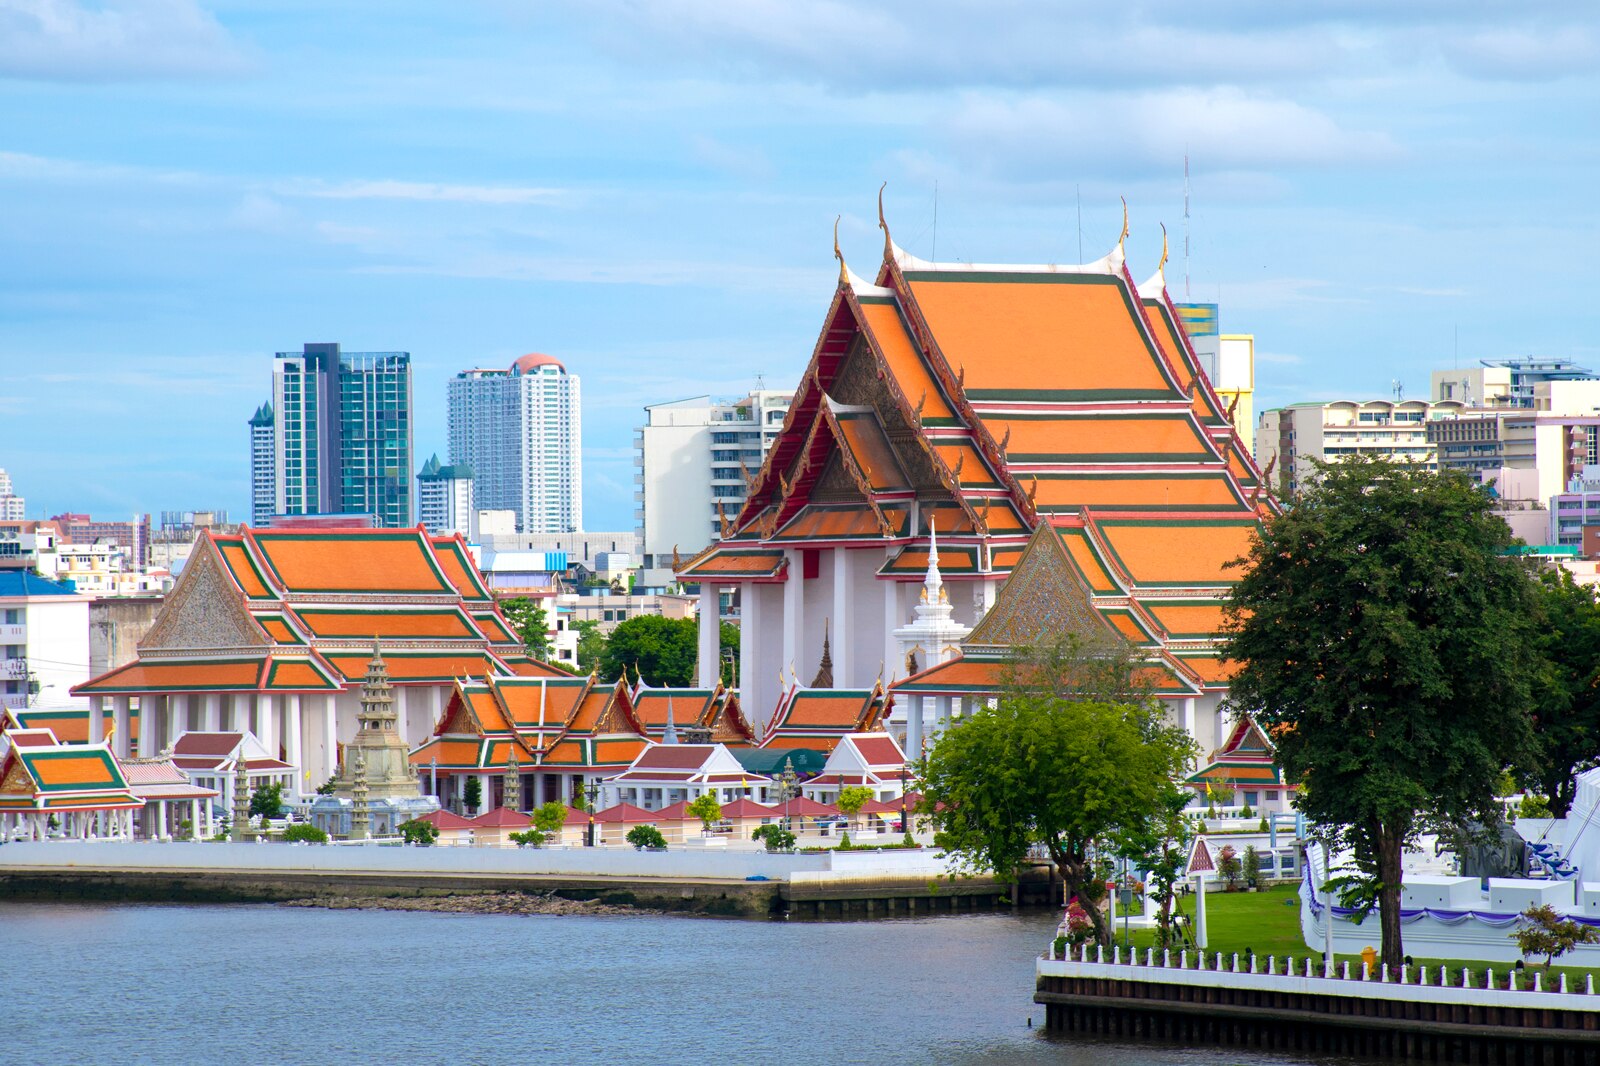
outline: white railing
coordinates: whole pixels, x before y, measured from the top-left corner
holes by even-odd
[[[1567,974],[1558,974],[1546,990],[1543,972],[1467,968],[1411,967],[1392,973],[1382,964],[1374,974],[1362,963],[1354,969],[1348,960],[1329,967],[1310,957],[1266,958],[1216,952],[1177,952],[1084,946],[1069,949],[1065,958],[1055,956],[1054,945],[1037,960],[1037,974],[1046,977],[1087,977],[1193,987],[1222,988],[1463,1005],[1600,1011],[1592,975],[1570,983]],[[1508,987],[1499,986],[1503,976]]]

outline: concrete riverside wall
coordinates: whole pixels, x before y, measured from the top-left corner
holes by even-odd
[[[235,843],[33,841],[0,845],[0,874],[73,870],[89,873],[172,873],[203,872],[319,874],[485,875],[743,881],[755,875],[779,882],[802,878],[814,883],[839,879],[855,881],[939,877],[947,871],[944,860],[930,852],[886,852],[769,854],[764,852],[704,849],[643,852],[630,848],[462,848],[387,846],[341,846]]]

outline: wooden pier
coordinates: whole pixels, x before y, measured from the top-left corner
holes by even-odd
[[[1347,967],[1323,975],[1320,962],[1227,958],[1186,953],[1179,956],[1089,949],[1072,958],[1039,960],[1035,1002],[1045,1005],[1048,1030],[1204,1045],[1387,1058],[1405,1061],[1516,1066],[1600,1066],[1600,997],[1591,988],[1545,990],[1533,976],[1515,988],[1487,987],[1488,971],[1457,973],[1450,985],[1415,983],[1420,974],[1407,974],[1408,984],[1375,976],[1349,975]]]

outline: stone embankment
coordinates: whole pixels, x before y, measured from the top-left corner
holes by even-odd
[[[598,898],[581,900],[565,898],[554,894],[481,893],[436,897],[367,897],[345,896],[311,897],[283,901],[282,906],[317,908],[336,910],[394,910],[460,914],[529,915],[623,915],[640,913],[630,903],[618,902],[605,902]]]

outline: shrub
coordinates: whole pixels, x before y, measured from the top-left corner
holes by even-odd
[[[439,829],[431,823],[417,819],[411,819],[399,824],[397,828],[405,843],[427,846],[435,843],[439,836]]]
[[[1247,803],[1240,812],[1239,818],[1246,819],[1255,817],[1255,813]]]
[[[852,846],[849,836],[848,831],[841,832],[838,847],[839,850],[850,850]]]
[[[794,833],[784,829],[781,825],[775,823],[760,826],[753,831],[753,839],[764,841],[768,852],[776,852],[793,850],[796,842],[796,837]]]
[[[530,820],[533,828],[547,834],[559,833],[565,824],[569,808],[559,801],[552,800],[545,803],[532,812]]]
[[[521,832],[514,832],[509,834],[509,838],[515,845],[522,846],[541,847],[547,839],[547,834],[537,829],[530,828],[529,830]]]
[[[915,848],[919,846],[909,831],[904,834],[901,844],[902,847],[909,848]]]
[[[1269,819],[1265,816],[1260,819],[1259,830],[1265,833],[1270,831]]]
[[[1517,817],[1530,819],[1551,817],[1551,810],[1548,799],[1542,796],[1529,794],[1523,798],[1518,809]]]
[[[1085,943],[1094,936],[1094,928],[1092,920],[1075,897],[1068,905],[1065,916],[1067,942],[1073,945]]]
[[[653,849],[662,849],[666,847],[667,843],[664,836],[656,826],[648,824],[640,824],[630,829],[626,835],[626,841],[638,850]]]
[[[688,814],[701,820],[704,829],[709,831],[712,825],[721,820],[722,816],[722,808],[714,793],[705,793],[688,804],[685,809]]]
[[[283,805],[282,801],[283,787],[281,783],[274,782],[255,788],[250,797],[249,813],[251,817],[276,818],[281,816]]]
[[[850,819],[853,824],[861,809],[875,797],[870,787],[859,785],[841,787],[835,806]]]
[[[1219,853],[1217,865],[1218,871],[1226,881],[1229,890],[1235,889],[1242,870],[1242,865],[1235,849],[1230,845],[1224,845]]]
[[[288,842],[327,843],[329,839],[328,834],[317,826],[307,823],[300,823],[289,827],[285,832],[283,839]]]
[[[1581,944],[1600,943],[1600,930],[1560,916],[1549,903],[1541,906],[1531,906],[1519,916],[1519,928],[1512,935],[1524,957],[1545,956],[1545,968],[1547,973],[1556,959]]]
[[[1054,958],[1059,959],[1065,958],[1068,945],[1068,937],[1064,935],[1058,935],[1053,942],[1053,950],[1052,954]]]
[[[332,795],[335,791],[335,777],[330,776],[330,778],[315,790],[318,795]]]

